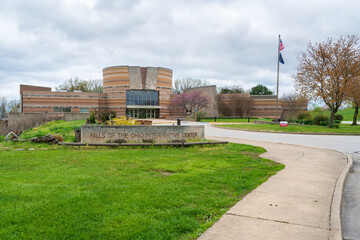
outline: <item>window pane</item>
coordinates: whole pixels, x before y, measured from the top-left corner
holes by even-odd
[[[146,105],[151,105],[151,99],[152,91],[147,91],[147,98]]]
[[[134,105],[138,105],[139,103],[138,97],[136,97],[135,100]]]
[[[139,95],[140,95],[141,101],[140,100],[140,105],[145,105],[145,102],[144,104],[145,100],[145,94],[144,93],[146,92],[142,91],[141,91]]]
[[[158,106],[159,104],[159,92],[156,91],[155,94],[154,101],[155,99],[155,104],[154,105]]]
[[[126,93],[126,104],[129,105],[138,105],[151,106],[158,105],[159,99],[158,101],[159,96],[159,92],[158,91],[148,90],[127,90]]]

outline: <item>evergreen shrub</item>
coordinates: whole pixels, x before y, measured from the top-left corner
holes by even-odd
[[[310,119],[311,117],[311,116],[310,112],[305,112],[301,113],[297,115],[297,119],[303,120],[304,119]]]
[[[344,118],[343,115],[339,114],[335,114],[334,116],[334,120],[338,120],[343,121]]]
[[[97,113],[98,117],[99,120],[103,123],[104,123],[109,120],[111,119],[109,118],[116,118],[116,112],[106,109],[102,109],[104,110],[101,110]]]
[[[324,126],[328,126],[329,124],[329,122],[327,121],[320,121],[320,124],[318,125]]]
[[[316,125],[320,125],[320,122],[323,121],[323,122],[325,121],[329,121],[329,117],[328,117],[324,115],[318,115],[314,117],[313,120],[313,124]]]
[[[89,119],[89,123],[91,124],[95,124],[96,123],[96,119],[95,112],[91,112]]]

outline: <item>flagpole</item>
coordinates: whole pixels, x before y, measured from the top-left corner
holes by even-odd
[[[278,52],[277,67],[277,95],[276,110],[276,119],[278,119],[278,111],[279,95],[279,65],[280,49],[280,36],[279,34],[278,47]]]

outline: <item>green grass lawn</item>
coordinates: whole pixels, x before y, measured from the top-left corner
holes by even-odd
[[[0,239],[195,239],[210,226],[234,204],[285,166],[258,157],[265,149],[246,145],[228,144],[223,145],[182,148],[159,147],[143,148],[71,148],[60,147],[50,150],[20,151],[0,151]],[[14,143],[16,148],[23,145],[20,143]]]
[[[336,113],[339,114],[343,115],[344,119],[343,121],[353,121],[354,111],[356,111],[352,108],[348,108],[346,109],[340,110]],[[325,114],[328,116],[330,116],[330,111],[326,111]],[[358,116],[359,118],[360,116],[360,115]]]
[[[243,130],[264,131],[278,132],[311,133],[329,133],[350,134],[354,134],[352,133],[360,134],[360,126],[352,126],[349,124],[340,124],[340,128],[331,128],[323,126],[307,125],[288,125],[288,127],[280,127],[279,125],[271,124],[245,124],[241,125],[237,124],[231,124],[227,125],[217,125],[221,127]]]
[[[232,122],[236,123],[234,122],[247,123],[248,121],[247,117],[246,119],[242,118],[231,118],[219,119],[217,118],[216,122]],[[272,121],[272,119],[266,118],[261,118],[257,119],[250,119],[251,124],[253,121],[254,123],[254,120],[268,121]],[[214,118],[206,118],[199,120],[202,122],[214,122]]]
[[[82,120],[70,121],[66,122],[62,120],[58,121],[53,121],[45,123],[45,124],[38,127],[32,128],[23,132],[21,135],[22,140],[23,139],[29,139],[33,137],[41,137],[47,135],[45,134],[59,135],[63,136],[64,140],[64,142],[74,142],[75,140],[75,136],[74,129],[80,129],[82,124],[83,126],[86,122],[86,120]]]

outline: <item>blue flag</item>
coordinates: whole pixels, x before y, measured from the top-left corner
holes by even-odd
[[[279,62],[283,64],[284,64],[284,61],[280,52],[279,57]]]

